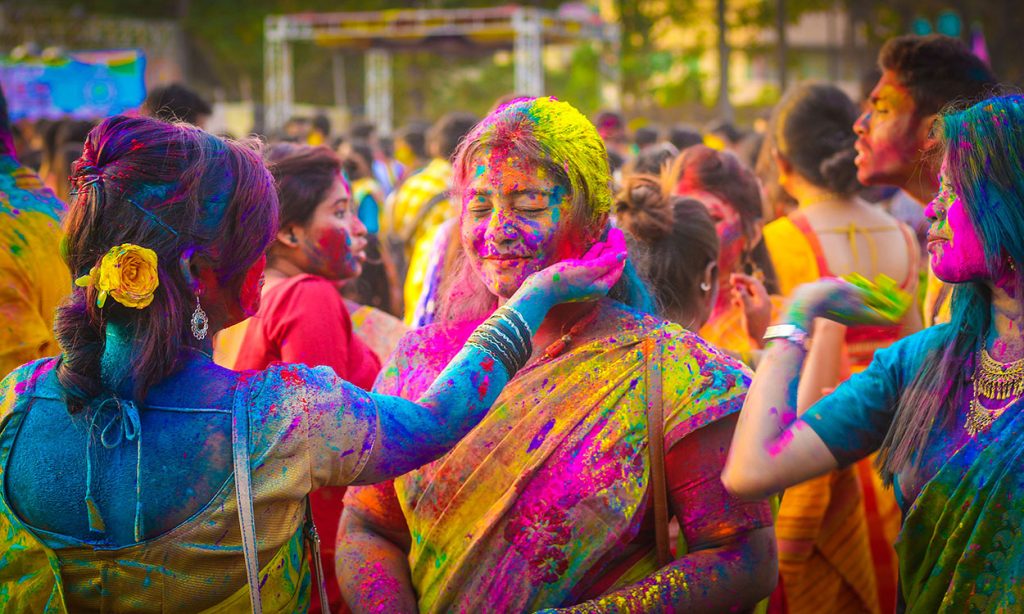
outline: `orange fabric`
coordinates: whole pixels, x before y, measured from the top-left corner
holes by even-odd
[[[748,365],[752,365],[753,352],[760,349],[759,343],[748,335],[742,307],[731,304],[728,310],[709,320],[699,331],[698,335],[716,347],[737,356]],[[772,316],[773,320],[780,314],[784,305],[783,297],[772,294],[770,298],[772,305]]]
[[[893,492],[884,486],[873,467],[873,458],[868,458],[845,470],[850,476],[843,477],[841,472],[830,473],[831,483],[822,478],[787,490],[782,503],[776,532],[780,550],[780,569],[785,581],[787,604],[791,612],[809,612],[836,609],[837,604],[852,604],[851,594],[866,599],[869,587],[861,573],[865,559],[874,572],[870,580],[871,604],[851,611],[877,611],[887,614],[895,612],[898,570],[894,544],[900,528],[901,517]],[[831,275],[821,244],[803,213],[796,211],[786,218],[779,218],[766,226],[764,236],[783,294],[790,294],[797,286]],[[867,367],[876,351],[899,339],[901,326],[847,327],[845,338],[843,379]],[[814,565],[808,557],[806,569],[799,570],[792,551],[805,548],[808,532],[815,526],[820,528],[819,542],[813,545],[821,550],[822,560]],[[851,493],[828,492],[829,487],[849,489],[855,481],[859,486],[860,508],[853,510],[837,510],[814,497],[853,497]],[[840,534],[863,531],[865,539],[847,543],[845,554],[835,550],[830,558],[825,554],[833,537],[823,530],[831,523],[841,523],[833,527]],[[902,287],[908,287],[915,281],[918,252],[915,240],[907,227],[900,226],[911,256],[911,267]],[[849,584],[840,591],[839,578],[861,583],[855,589]],[[834,577],[830,580],[824,577],[825,568],[831,569]],[[844,514],[844,518],[820,517],[837,513]]]
[[[870,553],[867,519],[861,505],[861,488],[854,469],[848,467],[785,490],[776,523],[780,572],[784,582],[786,603],[791,614],[828,612],[880,612],[873,562]]]

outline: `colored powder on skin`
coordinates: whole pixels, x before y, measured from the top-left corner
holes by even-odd
[[[508,157],[514,145],[527,137],[527,133],[533,136],[554,164],[563,169],[569,180],[569,192],[588,196],[589,213],[595,217],[610,212],[612,197],[607,156],[604,144],[594,127],[587,118],[570,104],[548,97],[534,99],[519,99],[508,103],[482,121],[469,138],[479,138],[480,142],[493,147],[492,159],[502,161]],[[513,121],[504,118],[509,114],[517,115]],[[475,170],[479,175],[480,169],[478,165]]]

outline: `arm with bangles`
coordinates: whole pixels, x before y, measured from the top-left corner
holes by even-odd
[[[767,502],[745,502],[737,500],[726,492],[719,479],[736,420],[733,414],[687,436],[670,450],[665,458],[669,491],[670,511],[679,521],[688,552],[643,580],[603,596],[556,612],[585,613],[680,612],[741,611],[751,608],[771,593],[777,581],[777,560],[770,508]]]

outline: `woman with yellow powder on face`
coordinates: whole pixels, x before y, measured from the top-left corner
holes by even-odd
[[[446,457],[394,481],[394,487],[349,489],[341,527],[338,564],[344,594],[353,611],[528,612],[545,608],[590,611],[711,610],[750,607],[769,593],[777,577],[770,512],[766,503],[742,504],[724,495],[716,473],[749,377],[745,368],[680,327],[643,312],[652,308],[646,291],[630,268],[608,299],[553,311],[537,336],[533,358],[497,402],[493,414]],[[437,323],[408,334],[378,381],[378,389],[414,399],[476,322],[512,295],[529,272],[580,252],[606,232],[611,200],[607,155],[595,128],[571,105],[548,98],[514,100],[493,112],[470,133],[455,156],[455,189],[461,208],[462,269],[454,275]],[[661,536],[669,513],[678,517],[687,546],[673,561]]]

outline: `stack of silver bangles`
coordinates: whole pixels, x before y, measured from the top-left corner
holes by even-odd
[[[532,354],[532,335],[524,317],[512,306],[503,306],[495,311],[488,319],[477,328],[467,341],[467,345],[476,347],[504,365],[509,376],[513,375],[525,365]]]

